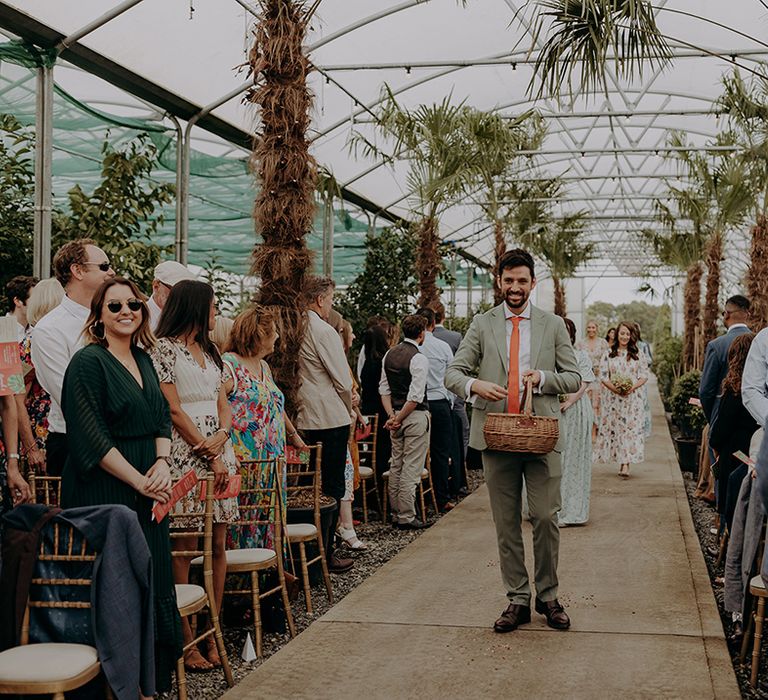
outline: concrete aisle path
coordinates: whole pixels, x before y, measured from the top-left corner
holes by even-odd
[[[225,700],[276,698],[534,698],[566,700],[573,698],[740,698],[730,659],[657,392],[652,388],[653,434],[646,444],[646,463],[633,468],[629,481],[620,480],[613,465],[594,466],[591,515],[587,526],[562,529],[560,566],[561,596],[574,624],[569,632],[553,631],[535,614],[532,623],[508,635],[496,635],[490,627],[506,603],[500,581],[495,536],[485,486],[474,493],[227,694]],[[526,547],[531,552],[530,528],[526,525]]]

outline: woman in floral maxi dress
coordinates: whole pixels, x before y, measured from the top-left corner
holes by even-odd
[[[253,306],[238,316],[234,323],[223,359],[228,377],[225,386],[233,417],[231,438],[235,453],[240,463],[284,459],[286,442],[300,449],[306,449],[305,444],[285,414],[283,393],[274,382],[268,365],[264,358],[273,352],[277,335],[273,314],[263,307]],[[274,525],[258,524],[247,527],[230,528],[227,537],[227,547],[231,549],[244,548],[261,548],[274,549]],[[266,489],[274,488],[274,471],[264,464],[259,479],[259,487]],[[282,513],[286,508],[286,481],[284,472],[282,488]],[[274,503],[265,504],[264,509],[255,516],[263,520]]]
[[[639,353],[630,324],[621,322],[617,329],[616,337],[610,351],[603,356],[600,363],[600,379],[604,387],[595,453],[595,459],[599,462],[620,464],[619,476],[628,478],[630,465],[644,462],[645,420],[643,393],[638,390],[648,381],[648,367],[646,358]],[[626,394],[622,394],[614,383],[621,376],[629,377],[633,384]]]

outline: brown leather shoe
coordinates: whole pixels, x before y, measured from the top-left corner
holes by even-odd
[[[494,623],[494,631],[498,633],[504,633],[514,631],[519,625],[529,623],[531,619],[530,607],[518,604],[510,604],[501,615]]]
[[[342,558],[334,554],[328,563],[329,572],[334,573],[343,573],[349,571],[354,566],[354,562],[352,559]]]
[[[535,608],[536,612],[546,616],[548,626],[555,629],[564,630],[570,628],[570,620],[561,604],[556,600],[544,602],[536,599],[535,604]]]

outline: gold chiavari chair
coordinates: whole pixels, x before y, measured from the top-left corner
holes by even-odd
[[[287,500],[289,510],[292,505],[313,508],[313,524],[305,523],[289,524],[285,527],[289,543],[298,545],[306,608],[308,613],[313,613],[309,573],[309,565],[320,562],[329,602],[333,602],[332,586],[326,558],[326,553],[322,534],[320,504],[321,486],[321,472],[322,444],[307,447],[302,453],[302,460],[297,463],[287,465]],[[319,553],[311,560],[307,560],[306,542],[316,541]],[[331,537],[336,535],[332,532]]]
[[[29,484],[32,497],[32,502],[56,507],[60,507],[61,501],[61,488],[62,482],[61,477],[54,476],[40,475],[30,472],[29,477]]]
[[[37,609],[77,610],[90,609],[91,605],[87,591],[92,583],[92,569],[96,554],[77,530],[68,524],[51,522],[45,528],[53,533],[51,537],[42,536],[39,547],[38,563],[53,562],[61,572],[57,578],[32,578],[21,630],[21,645],[0,653],[0,695],[27,695],[52,694],[53,700],[64,700],[66,692],[79,688],[99,675],[101,668],[96,648],[87,644],[65,643],[29,643],[30,611]],[[87,594],[80,596],[59,595],[56,589],[84,589]],[[113,698],[108,685],[105,691],[106,698]],[[84,600],[70,600],[73,596]]]
[[[203,640],[213,636],[220,659],[226,683],[231,688],[234,684],[233,677],[225,647],[219,619],[219,612],[216,607],[213,584],[213,529],[214,475],[210,472],[205,479],[206,491],[204,512],[202,523],[189,527],[190,516],[169,512],[171,539],[195,537],[199,543],[202,538],[202,549],[182,550],[172,550],[172,556],[178,557],[192,558],[193,564],[197,559],[203,570],[203,587],[192,584],[176,584],[177,605],[182,618],[194,618],[203,610],[208,610],[208,622],[205,629],[198,634],[196,629],[193,633],[193,639],[184,646],[184,652],[177,663],[177,683],[179,700],[187,700],[186,673],[184,662],[184,653],[195,647]]]
[[[369,494],[374,493],[378,510],[382,514],[382,504],[379,496],[376,453],[377,446],[378,415],[365,416],[370,427],[370,433],[368,437],[357,441],[360,464],[359,468],[360,480],[360,489],[363,511],[363,523],[368,524],[368,506]]]
[[[247,576],[247,585],[237,589],[225,589],[225,595],[250,596],[253,613],[256,653],[260,659],[263,655],[263,629],[260,604],[263,599],[277,593],[281,593],[288,628],[292,638],[296,633],[285,578],[283,563],[282,474],[282,463],[276,459],[260,461],[240,462],[241,485],[238,501],[240,519],[229,525],[240,531],[263,527],[274,529],[274,549],[264,548],[244,548],[227,550],[227,574],[238,574]],[[275,569],[278,577],[278,584],[262,591],[259,584],[259,572]]]

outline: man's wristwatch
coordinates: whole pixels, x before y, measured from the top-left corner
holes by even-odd
[[[20,454],[18,453],[8,453],[7,456],[8,459],[14,459],[19,460],[20,458]]]
[[[231,431],[228,429],[221,427],[216,431],[219,432],[224,432],[227,437],[229,438],[231,435]]]

